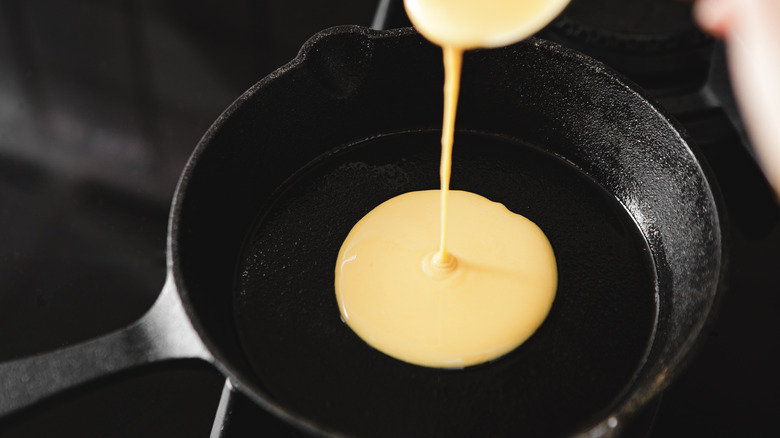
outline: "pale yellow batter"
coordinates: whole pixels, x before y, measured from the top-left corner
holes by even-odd
[[[564,10],[570,0],[405,0],[404,4],[410,20],[416,29],[431,42],[443,47],[451,46],[465,50],[477,48],[491,48],[505,46],[526,38],[539,31]]]
[[[442,134],[441,189],[407,193],[391,199],[373,210],[356,224],[341,247],[335,274],[336,294],[342,318],[366,342],[387,354],[410,363],[433,367],[463,367],[488,361],[511,351],[533,334],[543,321],[551,308],[557,286],[557,270],[553,251],[544,233],[532,222],[485,198],[469,192],[449,192],[452,149],[463,50],[472,48],[501,46],[522,39],[539,30],[562,10],[569,0],[406,0],[405,4],[412,23],[428,39],[442,46],[445,66],[444,109]]]
[[[529,220],[508,210],[502,205],[470,192],[454,191],[450,193],[448,242],[457,265],[453,270],[439,269],[430,261],[438,245],[439,217],[439,190],[405,193],[389,200],[374,209],[355,225],[340,250],[336,272],[336,294],[343,318],[360,337],[379,350],[407,362],[433,367],[463,367],[488,361],[512,350],[534,333],[549,312],[555,295],[557,276],[554,254],[543,232]]]

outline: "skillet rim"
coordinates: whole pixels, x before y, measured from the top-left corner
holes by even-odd
[[[302,430],[314,435],[342,435],[280,405],[268,394],[253,383],[253,379],[231,364],[235,361],[224,353],[200,318],[186,286],[186,276],[178,262],[181,236],[179,226],[184,200],[189,184],[205,150],[230,117],[267,84],[290,71],[303,68],[322,40],[338,35],[356,35],[373,39],[383,39],[420,37],[413,28],[375,30],[360,26],[347,25],[329,28],[316,33],[304,44],[294,59],[257,82],[233,102],[213,123],[200,140],[188,160],[177,184],[169,215],[166,254],[167,269],[173,276],[178,293],[193,326],[213,357],[213,365],[232,383],[233,387],[270,412]],[[612,434],[622,428],[624,419],[628,419],[662,392],[685,367],[704,338],[704,333],[714,318],[715,309],[725,283],[727,253],[724,249],[725,213],[716,182],[701,153],[678,121],[672,117],[647,93],[629,79],[599,61],[556,43],[536,38],[530,38],[518,44],[531,44],[557,53],[607,78],[648,104],[661,120],[670,126],[692,157],[707,189],[708,199],[714,207],[716,226],[714,232],[718,250],[715,287],[704,317],[699,320],[675,354],[666,364],[670,372],[662,376],[652,384],[645,384],[619,396],[602,419],[586,426],[577,436],[599,436]],[[619,420],[615,425],[616,416]]]

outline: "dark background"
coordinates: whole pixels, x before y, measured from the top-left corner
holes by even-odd
[[[302,43],[316,31],[339,24],[371,25],[379,3],[371,0],[161,1],[88,1],[0,0],[0,362],[76,343],[125,326],[143,314],[159,293],[165,274],[165,243],[168,209],[179,174],[198,139],[225,108],[256,81],[294,57]],[[776,357],[780,344],[775,313],[780,312],[780,212],[749,154],[731,104],[701,92],[708,66],[688,65],[679,58],[662,57],[673,68],[655,72],[656,59],[645,60],[648,49],[625,47],[606,52],[556,31],[544,35],[583,50],[596,48],[592,54],[619,69],[647,88],[680,119],[704,152],[724,193],[730,224],[730,275],[720,314],[698,356],[648,417],[654,421],[649,436],[757,436],[772,428],[780,407]],[[181,363],[120,375],[43,403],[22,415],[0,421],[0,436],[209,436],[223,383],[221,375],[204,365]],[[692,26],[686,17],[666,20],[660,11],[659,19],[670,33]],[[707,40],[696,40],[696,52],[708,60],[718,46]],[[386,24],[402,25],[398,16]],[[602,11],[606,2],[592,1]],[[667,42],[675,54],[682,49]]]

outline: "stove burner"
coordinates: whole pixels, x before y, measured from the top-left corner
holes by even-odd
[[[541,36],[569,46],[602,61],[631,78],[656,95],[663,96],[692,90],[701,86],[705,81],[713,40],[698,29],[691,16],[691,4],[682,0],[574,0],[558,19],[541,32]]]
[[[582,40],[589,44],[615,50],[650,52],[670,51],[699,46],[710,41],[710,38],[700,31],[691,18],[691,4],[678,0],[574,0],[561,18],[553,24],[554,28],[568,36]]]

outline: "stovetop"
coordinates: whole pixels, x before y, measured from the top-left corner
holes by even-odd
[[[60,2],[4,0],[0,3],[0,362],[70,345],[116,330],[139,318],[151,305],[162,287],[165,271],[165,245],[168,209],[178,177],[194,145],[219,114],[254,82],[294,57],[301,44],[315,32],[334,25],[353,24],[398,27],[407,23],[398,2],[349,0],[192,1],[97,1]],[[705,155],[723,195],[728,215],[730,274],[719,315],[695,360],[647,416],[650,426],[641,429],[647,436],[756,436],[773,426],[780,380],[776,368],[780,339],[774,313],[780,306],[780,210],[753,160],[730,96],[721,46],[695,31],[683,2],[655,0],[657,8],[635,9],[630,16],[612,20],[604,12],[614,5],[609,0],[580,0],[540,35],[586,52],[623,72],[654,95],[684,126]],[[112,377],[42,403],[18,416],[0,421],[0,436],[209,436],[225,379],[207,365],[189,362],[162,365]]]

